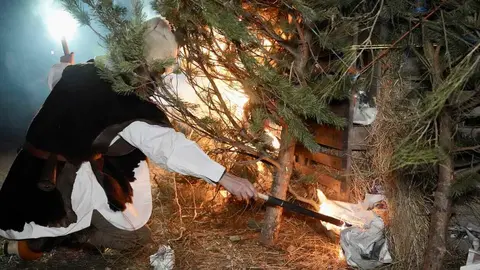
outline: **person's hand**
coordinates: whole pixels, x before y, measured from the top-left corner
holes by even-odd
[[[60,57],[60,62],[63,63],[74,64],[74,54],[73,52],[68,55],[64,55]]]
[[[223,186],[226,190],[241,200],[249,200],[252,198],[256,198],[257,192],[251,183],[246,179],[238,177],[228,173],[225,173],[223,177],[220,179],[219,184]]]

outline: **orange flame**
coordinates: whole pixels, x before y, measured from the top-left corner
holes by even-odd
[[[338,260],[342,261],[345,260],[345,257],[342,249],[340,245],[338,248]]]
[[[319,210],[318,212],[324,215],[331,216],[335,217],[335,213],[333,208],[327,203],[326,204],[327,199],[326,197],[321,190],[317,189],[317,197],[319,198],[320,204]],[[321,223],[328,229],[326,230],[331,230],[338,234],[346,228],[346,224],[342,224],[342,226],[337,226],[330,223],[324,222]]]

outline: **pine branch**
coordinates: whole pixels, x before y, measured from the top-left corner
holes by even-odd
[[[456,179],[456,180],[452,187],[451,192],[451,196],[454,198],[458,198],[465,195],[473,190],[477,189],[480,182],[480,174],[478,174],[479,168],[476,169],[472,168],[472,170],[467,170],[465,171],[455,175]]]
[[[480,145],[474,145],[476,146],[463,147],[457,148],[453,151],[458,153],[459,152],[471,151],[480,149]]]
[[[455,176],[456,178],[460,178],[465,177],[469,175],[478,173],[480,170],[480,164],[478,164],[470,168],[455,172]]]
[[[453,105],[455,109],[455,113],[457,116],[461,116],[463,114],[468,113],[478,106],[480,106],[480,85],[474,90],[474,95],[470,98],[462,102],[454,104]]]

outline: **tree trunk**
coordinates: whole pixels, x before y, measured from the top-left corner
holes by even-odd
[[[450,196],[451,188],[454,182],[454,165],[451,153],[453,146],[452,134],[453,126],[453,122],[448,111],[444,111],[440,118],[440,126],[439,143],[442,150],[447,156],[439,163],[439,172],[438,183],[434,198],[434,207],[430,223],[428,244],[425,252],[424,267],[425,270],[433,270],[442,269],[443,260],[447,250],[446,246],[447,232],[451,211],[451,198]]]
[[[278,169],[275,174],[271,189],[272,196],[282,199],[286,198],[289,183],[292,173],[294,160],[295,140],[287,134],[287,128],[283,127],[281,134],[280,144],[279,161],[281,169]],[[267,207],[267,208],[264,220],[264,224],[261,235],[261,242],[265,245],[273,245],[279,231],[281,221],[282,211],[282,207]]]

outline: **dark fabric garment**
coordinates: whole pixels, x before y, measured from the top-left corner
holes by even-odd
[[[142,119],[156,123],[163,126],[171,126],[166,116],[155,104],[141,99],[134,94],[122,95],[115,93],[112,89],[110,83],[100,78],[98,70],[93,63],[69,66],[63,72],[62,77],[46,100],[43,106],[32,122],[27,133],[26,140],[36,147],[45,151],[56,153],[64,156],[73,163],[83,162],[89,160],[96,150],[91,148],[96,137],[108,127],[125,123],[130,123],[136,120]],[[128,125],[119,128],[118,132]]]
[[[79,167],[69,163],[66,163],[63,168],[59,175],[57,183],[56,188],[60,193],[62,195],[62,199],[65,212],[65,216],[54,225],[57,226],[68,227],[72,223],[77,222],[77,216],[73,210],[72,207],[71,197],[76,176],[77,170],[78,172]]]
[[[18,231],[23,230],[24,224],[33,221],[38,225],[46,226],[53,221],[62,219],[65,215],[63,201],[61,193],[56,189],[50,192],[41,191],[37,186],[37,182],[35,179],[42,172],[45,161],[34,157],[25,151],[21,149],[12,165],[0,192],[0,207],[2,214],[0,221],[0,229],[4,230],[11,229]]]
[[[11,229],[18,231],[22,231],[25,223],[33,222],[42,226],[65,227],[76,221],[76,216],[71,207],[71,194],[78,167],[68,163],[60,163],[59,168],[57,186],[53,191],[47,192],[38,188],[36,179],[41,172],[46,161],[32,156],[28,152],[21,150],[14,162],[0,191],[0,209],[2,209],[4,218],[0,218],[0,229],[4,230]],[[99,171],[94,171],[97,178],[105,190],[110,208],[114,211],[122,211],[126,209],[126,203],[131,203],[133,192],[130,183],[134,181],[134,169],[138,167],[140,162],[146,160],[145,156],[140,150],[136,149],[127,155],[115,157],[105,156],[97,161],[103,163]]]
[[[114,211],[124,211],[126,208],[126,203],[132,203],[133,190],[132,189],[130,183],[135,181],[134,172],[133,170],[137,167],[140,161],[146,160],[146,157],[140,150],[137,149],[126,155],[116,157],[110,156],[106,156],[94,162],[97,164],[92,164],[93,171],[97,179],[103,187],[106,193],[110,209]]]
[[[99,71],[93,63],[68,66],[64,71],[62,76],[31,123],[26,136],[26,141],[39,149],[65,157],[70,165],[78,166],[83,162],[90,161],[96,153],[107,154],[111,140],[122,130],[134,121],[142,121],[162,126],[171,127],[168,117],[154,104],[142,99],[135,95],[121,95],[114,92],[110,83],[100,78]],[[39,159],[24,151],[19,152],[7,176],[0,192],[0,210],[5,218],[0,219],[0,229],[22,231],[25,223],[32,222],[44,226],[50,224],[68,226],[68,220],[74,217],[68,217],[68,201],[64,202],[58,188],[48,192],[38,189],[37,184],[46,161]],[[96,175],[102,176],[99,180],[107,195],[111,209],[115,211],[125,210],[125,202],[131,202],[132,192],[130,182],[134,181],[133,171],[145,157],[138,149],[119,156],[104,156],[101,160],[102,165]],[[68,200],[69,188],[63,188],[63,198]]]

